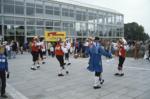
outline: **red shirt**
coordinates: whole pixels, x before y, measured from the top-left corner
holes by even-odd
[[[119,56],[121,56],[125,58],[126,54],[126,51],[124,47],[120,46],[119,51]]]
[[[36,42],[33,41],[32,44],[31,48],[33,52],[38,52],[38,47],[36,46]]]
[[[59,44],[58,43],[55,47],[55,54],[58,55],[64,55],[64,53],[61,48],[61,45]]]

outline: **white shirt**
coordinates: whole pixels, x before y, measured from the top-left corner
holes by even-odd
[[[10,45],[6,45],[7,52],[8,51],[10,51],[11,47],[10,49]]]
[[[70,42],[66,43],[67,50],[68,49],[72,48],[71,47],[71,43]]]

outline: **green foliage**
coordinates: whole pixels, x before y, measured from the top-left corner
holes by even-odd
[[[133,22],[132,23],[128,23],[124,25],[124,35],[127,40],[140,40],[144,41],[150,38],[148,34],[145,33],[144,28],[143,26],[138,24],[139,23]]]

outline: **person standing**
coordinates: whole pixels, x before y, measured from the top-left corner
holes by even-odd
[[[55,47],[55,54],[58,61],[60,65],[60,70],[58,74],[58,76],[64,76],[63,72],[65,69],[64,56],[63,48],[63,44],[61,38],[59,38],[57,43]],[[66,75],[67,74],[70,72],[66,71]]]
[[[119,39],[118,44],[119,54],[118,52],[119,58],[118,71],[118,72],[114,74],[117,76],[124,76],[123,69],[123,64],[125,60],[126,55],[126,51],[124,47],[124,43],[121,39],[120,41]]]
[[[15,58],[16,58],[17,49],[17,45],[16,41],[12,41],[12,57]]]
[[[7,98],[7,95],[5,94],[5,89],[6,89],[6,76],[7,76],[7,78],[9,78],[9,71],[8,71],[8,62],[7,62],[7,59],[6,56],[4,55],[4,51],[5,49],[3,45],[0,45],[0,79],[1,79],[1,97],[3,97],[3,98]],[[7,74],[7,75],[6,75]]]
[[[65,46],[67,49],[68,50],[66,54],[67,57],[64,59],[67,60],[67,65],[71,65],[70,60],[69,56],[70,58],[70,52],[71,46],[70,39],[67,39],[65,43]]]
[[[9,43],[7,43],[6,46],[6,50],[8,58],[9,59],[11,59],[11,47]]]
[[[134,58],[137,59],[139,58],[140,44],[140,42],[139,41],[135,41],[134,50]]]
[[[33,59],[32,58],[33,62],[33,67],[32,65],[31,70],[35,70],[40,67],[39,64],[38,59],[39,57],[38,54],[39,56],[38,51],[37,39],[39,38],[35,37],[34,36],[31,46],[31,52]]]
[[[102,74],[103,70],[102,65],[102,61],[101,56],[103,55],[107,57],[111,57],[110,58],[112,57],[111,53],[108,52],[104,50],[99,42],[99,37],[95,37],[95,40],[90,38],[89,49],[89,53],[90,57],[89,62],[89,66],[87,68],[89,71],[94,72],[95,72],[94,80],[94,84],[93,88],[96,89],[102,88],[101,87],[100,83],[101,84],[103,84],[104,80],[102,78]]]
[[[148,52],[149,56],[148,54],[148,60],[150,60],[150,44],[149,42],[148,48]]]

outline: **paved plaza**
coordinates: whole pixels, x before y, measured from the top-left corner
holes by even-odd
[[[10,75],[10,79],[7,80],[7,92],[10,96],[10,98],[8,99],[150,99],[150,62],[142,59],[135,60],[132,58],[128,58],[125,60],[124,69],[125,74],[124,77],[118,77],[114,76],[115,71],[116,73],[117,65],[117,58],[114,58],[110,60],[103,57],[103,69],[104,67],[103,77],[105,81],[101,89],[94,90],[93,87],[94,77],[94,73],[89,72],[86,68],[87,68],[88,62],[88,58],[80,58],[74,59],[72,56],[70,60],[72,64],[69,67],[69,75],[65,75],[64,77],[58,77],[57,74],[59,69],[59,65],[57,60],[55,59],[57,58],[47,57],[46,62],[47,63],[43,65],[42,64],[40,69],[35,71],[30,70],[31,65],[33,64],[31,55],[28,53],[26,53],[22,55],[17,55],[17,59],[10,59],[9,62]]]

